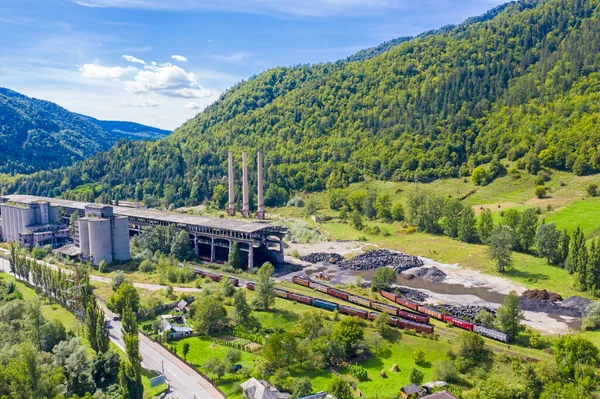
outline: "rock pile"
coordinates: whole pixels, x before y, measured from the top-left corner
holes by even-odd
[[[563,304],[559,304],[550,300],[540,300],[524,298],[521,298],[521,306],[522,310],[528,311],[539,312],[545,313],[553,315],[573,317],[581,317],[584,313],[585,309],[579,309],[575,307],[567,306]]]
[[[335,253],[312,253],[301,258],[302,261],[313,263],[323,263],[336,264],[342,262],[346,260],[342,255]]]
[[[561,305],[565,307],[575,308],[580,310],[582,316],[584,316],[588,306],[595,301],[578,296],[571,296],[562,302]]]
[[[496,310],[486,307],[482,306],[470,305],[459,306],[455,305],[442,304],[435,307],[439,310],[447,312],[453,316],[465,319],[474,320],[476,316],[483,308],[495,316],[496,314]]]
[[[424,302],[430,296],[420,291],[414,289],[403,287],[398,287],[393,290],[396,294],[399,294],[409,299],[419,302]]]
[[[339,263],[339,267],[344,269],[365,270],[374,269],[382,267],[391,267],[398,273],[413,268],[423,266],[424,262],[417,257],[384,249],[380,249],[361,254],[349,260]]]
[[[434,266],[429,268],[421,268],[415,271],[412,271],[409,273],[415,276],[427,281],[437,283],[441,282],[445,279],[447,275],[442,271],[438,268]]]
[[[547,291],[546,289],[540,290],[535,289],[533,290],[528,290],[523,293],[522,298],[537,300],[549,300],[554,302],[558,301],[562,301],[564,299],[559,294]]]

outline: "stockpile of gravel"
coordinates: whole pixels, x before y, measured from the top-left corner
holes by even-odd
[[[323,263],[336,264],[342,262],[346,260],[342,255],[335,253],[312,253],[301,258],[302,261],[313,263]]]
[[[521,298],[521,308],[526,311],[541,312],[549,314],[561,316],[576,317],[582,317],[585,309],[579,309],[575,307],[567,306],[563,304],[559,304],[550,300],[537,300],[533,299]]]
[[[578,296],[572,296],[564,300],[561,304],[562,306],[577,309],[579,310],[582,316],[584,316],[588,306],[594,302],[592,300]]]
[[[522,298],[538,300],[549,300],[554,302],[558,301],[562,301],[563,299],[560,294],[555,293],[548,291],[544,289],[543,290],[539,290],[533,289],[535,290],[527,290],[522,294]]]
[[[467,319],[474,320],[476,316],[483,308],[495,316],[496,314],[495,310],[484,306],[468,305],[459,306],[455,305],[444,304],[436,306],[438,310],[446,312],[453,316]]]
[[[419,302],[423,302],[430,297],[426,294],[420,291],[414,289],[403,287],[398,287],[393,290],[396,294],[399,294],[409,299]]]
[[[447,275],[437,267],[432,267],[428,268],[421,268],[417,270],[409,272],[416,277],[419,277],[427,281],[437,283],[441,282],[445,279]]]
[[[358,270],[365,270],[374,269],[382,267],[392,267],[398,274],[409,269],[423,266],[423,261],[416,257],[405,254],[384,249],[380,249],[361,254],[349,260],[339,263],[339,268]]]

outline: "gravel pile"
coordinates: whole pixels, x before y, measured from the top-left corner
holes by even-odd
[[[393,290],[396,294],[400,294],[405,297],[412,300],[419,302],[424,302],[430,296],[420,291],[414,289],[403,287],[398,287]]]
[[[467,319],[474,320],[476,316],[483,308],[495,316],[496,314],[495,310],[484,306],[468,305],[461,306],[444,304],[435,307],[439,310],[444,311],[456,317]]]
[[[564,300],[561,304],[562,306],[572,308],[579,309],[581,313],[582,316],[584,316],[587,308],[593,301],[589,299],[578,296],[572,296]]]
[[[541,312],[549,314],[561,316],[576,317],[581,317],[586,309],[579,309],[575,307],[567,306],[556,303],[550,300],[537,300],[533,299],[521,298],[521,306],[522,310],[537,312]]]
[[[302,261],[313,263],[322,263],[337,264],[346,260],[342,255],[335,253],[312,253],[301,258]]]
[[[409,269],[423,266],[423,261],[416,257],[405,254],[384,249],[380,249],[361,254],[349,260],[339,263],[339,267],[344,269],[365,270],[374,269],[382,267],[392,267],[398,274]]]
[[[563,299],[560,295],[556,293],[550,292],[544,289],[542,290],[537,290],[527,290],[522,294],[522,298],[538,300],[549,300],[554,302],[558,301],[562,301]]]
[[[409,273],[415,276],[427,281],[437,283],[441,282],[445,279],[447,275],[437,267],[432,267],[428,268],[422,268],[415,271],[412,271]]]

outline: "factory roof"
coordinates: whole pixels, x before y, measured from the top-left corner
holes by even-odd
[[[119,216],[138,217],[179,224],[196,225],[218,229],[237,231],[248,233],[256,232],[271,227],[269,223],[255,222],[233,219],[225,219],[190,215],[172,212],[144,209],[139,209],[127,207],[113,206],[113,211],[115,216]],[[6,195],[2,197],[11,202],[23,204],[27,204],[42,200],[48,201],[51,205],[85,210],[85,206],[96,205],[103,205],[68,200],[51,198],[28,195]]]

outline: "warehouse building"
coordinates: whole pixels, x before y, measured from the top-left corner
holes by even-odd
[[[0,213],[2,217],[2,239],[6,242],[17,242],[26,247],[50,245],[54,248],[65,243],[69,238],[69,233],[64,223],[58,219],[58,207],[51,205],[49,201],[41,199],[25,203],[8,201],[0,204]]]

